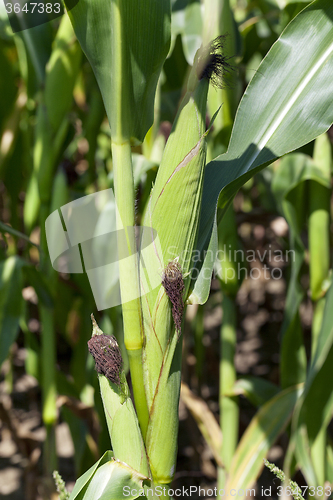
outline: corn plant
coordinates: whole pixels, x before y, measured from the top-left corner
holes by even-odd
[[[183,319],[187,304],[204,304],[208,298],[216,248],[227,240],[236,245],[231,203],[238,189],[257,172],[284,155],[316,139],[313,161],[298,154],[283,157],[272,186],[280,210],[290,224],[291,244],[297,253],[289,286],[282,345],[281,388],[266,386],[259,380],[234,382],[235,316],[234,298],[240,283],[230,283],[220,275],[223,292],[224,323],[221,329],[220,403],[222,431],[231,433],[222,440],[219,432],[214,456],[219,466],[219,487],[227,489],[248,487],[258,477],[267,452],[292,417],[291,441],[284,470],[290,476],[297,461],[310,484],[322,484],[325,460],[333,462],[333,453],[325,431],[331,411],[329,372],[332,349],[331,316],[332,288],[329,292],[329,237],[330,153],[325,132],[333,122],[332,89],[333,50],[331,41],[333,10],[329,0],[316,0],[299,13],[301,7],[284,11],[284,22],[294,17],[263,60],[240,101],[235,80],[239,39],[228,0],[204,0],[204,18],[200,2],[186,2],[185,26],[177,25],[175,11],[170,32],[170,0],[81,0],[61,20],[53,45],[47,25],[14,36],[24,88],[16,95],[8,92],[8,100],[15,105],[9,120],[0,129],[8,131],[0,145],[0,172],[22,163],[23,178],[29,179],[24,206],[24,228],[29,235],[39,219],[42,241],[37,245],[39,269],[27,262],[28,252],[18,258],[17,238],[23,239],[29,250],[37,248],[28,236],[1,222],[0,231],[11,236],[8,257],[1,250],[0,275],[0,362],[5,359],[20,327],[26,336],[27,371],[39,380],[43,394],[43,418],[47,433],[44,455],[47,475],[55,465],[54,427],[57,419],[56,394],[71,394],[91,407],[94,401],[91,393],[97,379],[102,398],[94,400],[104,410],[109,437],[103,432],[103,450],[111,447],[90,467],[98,457],[82,421],[62,407],[61,412],[70,425],[76,449],[77,481],[70,499],[123,498],[135,498],[140,494],[167,497],[176,466],[179,397],[181,382]],[[74,291],[69,292],[48,263],[45,236],[45,218],[69,201],[69,186],[62,169],[56,169],[62,155],[75,146],[76,136],[70,113],[74,91],[76,111],[82,118],[84,108],[83,85],[91,108],[83,122],[83,136],[89,141],[87,189],[80,188],[79,196],[109,187],[112,178],[116,198],[119,253],[128,257],[119,263],[123,324],[122,333],[117,309],[108,312],[91,328],[90,313],[95,306],[80,277],[73,277]],[[180,33],[185,56],[192,68],[187,76],[184,94],[163,154],[164,138],[157,137],[163,63],[166,72],[169,56]],[[298,185],[309,181],[309,215],[311,296],[315,305],[311,364],[307,375],[305,352],[301,337],[298,308],[302,298],[299,281],[304,252],[299,235],[303,205],[298,205]],[[69,311],[74,318],[81,317],[79,342],[73,339],[72,384],[55,369],[55,332],[65,327]],[[148,172],[152,162],[137,170],[138,160],[131,147],[142,143],[141,152],[160,165],[153,186],[147,174],[147,203],[142,208],[142,239],[136,242],[136,189],[140,172]],[[43,332],[41,350],[36,349],[22,302],[21,289],[26,281],[36,289]],[[261,406],[237,447],[237,394],[251,395]],[[103,102],[110,125],[99,136],[112,172],[106,181],[104,173],[94,176],[94,155],[103,116]],[[85,61],[82,66],[78,41],[90,64],[99,86],[100,95]],[[92,382],[81,367],[91,368],[94,357],[97,374]],[[133,403],[126,378],[127,358],[134,398]],[[56,474],[60,494],[65,498],[69,496]],[[22,126],[32,118],[36,125],[34,136],[29,126]],[[15,143],[32,144],[31,150],[17,147]],[[13,214],[15,206],[16,188],[11,191]],[[326,243],[318,245],[318,228]],[[122,334],[126,352],[120,353]],[[19,227],[14,214],[11,225]],[[320,405],[315,394],[321,389]],[[13,87],[13,78],[9,71],[8,80]],[[108,334],[113,330],[119,342]],[[214,440],[206,431],[211,447]],[[202,261],[193,258],[199,252]]]
[[[229,71],[229,60],[222,54],[219,40],[203,46],[196,55],[188,80],[186,93],[179,108],[145,211],[144,225],[158,234],[160,247],[152,245],[144,266],[133,257],[128,264],[120,265],[120,280],[123,309],[125,345],[128,353],[136,412],[131,402],[116,342],[105,337],[96,324],[89,348],[95,359],[115,461],[107,469],[109,455],[104,457],[78,481],[70,498],[113,498],[111,489],[127,484],[123,477],[118,484],[113,476],[113,469],[126,469],[129,478],[146,488],[150,486],[160,487],[166,497],[175,470],[180,382],[182,319],[186,303],[202,303],[207,299],[210,279],[203,279],[203,272],[213,268],[214,259],[207,259],[199,265],[200,276],[194,281],[191,274],[194,265],[192,255],[194,250],[203,251],[216,243],[216,205],[219,198],[219,220],[223,217],[237,189],[256,172],[284,154],[305,144],[328,129],[333,119],[333,109],[327,88],[333,65],[331,31],[332,6],[326,0],[316,0],[293,20],[267,55],[242,98],[236,117],[227,153],[205,165],[207,133],[205,124],[208,84],[213,75]],[[82,0],[69,14],[77,36],[93,68],[100,87],[110,124],[115,193],[119,214],[116,227],[126,233],[127,255],[134,256],[136,252],[134,233],[134,188],[131,160],[131,140],[142,141],[152,123],[154,92],[161,67],[168,51],[170,6],[167,1],[157,3],[151,0],[141,2],[139,9],[133,2],[88,2]],[[281,430],[296,401],[300,388],[288,387],[269,404],[278,412],[279,418],[274,428],[270,429],[261,420],[261,432],[269,436],[265,446],[255,452],[253,437],[249,448],[245,437],[230,467],[227,487],[247,484],[255,467],[259,470],[262,464],[262,455]],[[161,277],[160,285],[152,290],[148,287],[149,277],[157,274]],[[137,291],[138,299],[128,301],[132,287]],[[244,460],[244,452],[253,454],[251,459]]]

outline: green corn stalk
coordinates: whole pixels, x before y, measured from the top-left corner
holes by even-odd
[[[329,230],[330,216],[330,205],[331,191],[317,182],[311,181],[309,188],[309,242],[310,264],[310,287],[312,299],[316,302],[325,294],[324,283],[328,276],[330,264],[330,234]],[[314,149],[314,161],[316,165],[321,171],[324,176],[330,181],[331,175],[331,148],[329,139],[326,133],[316,138]]]
[[[71,107],[73,89],[81,59],[81,50],[75,38],[69,19],[64,15],[55,39],[51,56],[46,68],[45,85],[44,91],[41,95],[41,101],[38,107],[36,133],[34,149],[34,170],[33,175],[37,180],[40,208],[41,248],[43,252],[41,256],[40,267],[43,273],[51,280],[55,277],[54,271],[46,258],[48,254],[45,230],[45,222],[50,213],[52,186],[56,164],[69,125],[68,114]],[[54,426],[57,418],[55,369],[56,361],[55,334],[53,309],[40,304],[40,314],[43,326],[41,362],[42,366],[43,414],[43,420],[47,430],[47,436],[45,444],[45,467],[47,474],[55,468],[55,443]],[[54,99],[54,95],[60,95],[59,99]],[[64,184],[58,176],[60,184]]]
[[[142,355],[143,332],[139,286],[138,266],[136,256],[136,243],[134,231],[135,220],[134,207],[134,187],[131,157],[131,148],[129,140],[119,144],[112,142],[112,153],[114,177],[115,198],[117,205],[117,229],[126,231],[127,254],[133,258],[129,261],[119,260],[119,269],[124,329],[124,340],[128,355],[136,406],[142,431],[145,437],[148,424],[148,415],[145,394],[143,390]],[[127,300],[133,289],[137,291],[137,299]],[[121,256],[122,249],[118,243],[118,252]]]
[[[240,249],[240,242],[238,237],[235,216],[231,203],[223,219],[218,228],[219,248],[222,252],[223,260],[218,273],[223,294],[222,304],[223,310],[223,316],[220,334],[220,385],[219,392],[220,422],[223,438],[221,449],[221,458],[224,468],[218,467],[218,490],[225,489],[228,474],[237,445],[238,437],[239,413],[238,400],[237,396],[230,396],[236,381],[236,373],[234,361],[236,346],[236,309],[235,298],[241,283],[240,270],[241,262],[234,259],[236,250]]]
[[[315,181],[310,181],[309,190],[309,242],[310,264],[310,286],[311,296],[314,302],[314,310],[312,324],[312,340],[311,351],[313,356],[317,347],[318,338],[323,317],[325,302],[325,281],[327,280],[330,267],[330,206],[331,190]],[[317,477],[318,485],[323,485],[326,479],[325,475],[326,465],[326,445],[327,435],[326,428],[323,426],[317,436],[311,448],[311,455],[315,472]],[[315,142],[313,158],[317,166],[329,181],[331,177],[331,148],[329,139],[326,133],[317,138]]]
[[[223,318],[220,335],[220,387],[219,394],[220,422],[223,438],[221,450],[221,460],[224,465],[224,469],[219,468],[218,477],[219,489],[225,488],[228,472],[237,446],[238,436],[239,414],[238,398],[235,396],[228,396],[236,381],[236,373],[234,361],[236,346],[236,308],[234,299],[224,294],[222,303],[223,311]]]
[[[208,86],[208,79],[200,77],[205,60],[205,50],[201,54],[197,54],[187,87],[187,91],[176,117],[169,139],[166,146],[146,211],[143,225],[155,230],[159,239],[159,247],[151,245],[151,250],[140,270],[141,277],[160,274],[164,284],[150,291],[144,285],[142,304],[145,337],[144,356],[144,380],[149,411],[149,422],[146,440],[146,447],[153,479],[156,484],[170,484],[174,473],[177,447],[178,418],[181,360],[180,326],[183,306],[189,291],[190,279],[189,272],[192,266],[192,252],[196,244],[199,220],[199,208],[201,201],[206,152],[206,141],[205,122]],[[170,274],[178,284],[182,281],[184,290],[177,296],[177,287],[172,289],[172,278],[169,284],[173,291],[168,293],[166,282]]]
[[[220,273],[220,281],[223,292],[223,321],[220,333],[220,385],[219,392],[220,422],[223,438],[221,449],[221,458],[224,468],[218,467],[218,490],[224,490],[230,465],[237,446],[239,413],[238,398],[227,396],[231,391],[236,379],[236,372],[234,364],[234,358],[236,346],[236,314],[235,297],[240,285],[238,262],[228,260],[229,251],[227,250]],[[229,33],[224,42],[225,46],[224,53],[226,58],[236,55],[236,35],[234,19],[229,0],[205,0],[204,5],[205,11],[203,37],[205,44],[210,36],[216,36],[220,33]],[[215,135],[223,129],[231,130],[237,106],[237,93],[235,87],[236,82],[234,73],[232,71],[225,75],[226,86],[218,90],[211,88],[208,95],[208,106],[211,113],[223,102],[222,111],[218,114],[215,124]],[[239,248],[239,243],[233,210],[231,205],[222,223],[218,226],[219,242],[219,248],[222,249],[224,245],[232,252]],[[209,156],[211,156],[212,143],[209,149]]]

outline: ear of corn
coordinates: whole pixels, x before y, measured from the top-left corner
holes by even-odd
[[[190,267],[190,256],[195,243],[198,221],[198,212],[197,208],[201,199],[203,172],[205,161],[205,140],[204,136],[205,116],[205,107],[208,83],[204,81],[199,83],[196,95],[189,92],[185,96],[167,144],[148,206],[144,223],[144,227],[151,227],[157,234],[160,246],[151,245],[146,254],[144,262],[149,273],[160,274],[161,280],[167,264],[176,257],[184,275]],[[153,367],[149,362],[149,378],[156,381],[165,351],[170,339],[170,331],[173,325],[171,314],[171,303],[162,285],[147,293],[143,298],[144,323],[146,340],[145,355],[149,357],[149,351],[159,353]],[[155,389],[154,384],[148,391],[152,400]],[[163,318],[163,329],[159,323],[158,318]],[[141,274],[148,272],[141,267]],[[204,93],[204,97],[200,103],[200,98]],[[144,289],[143,293],[149,291]]]
[[[132,401],[123,368],[119,347],[114,337],[109,336],[105,336],[98,326],[94,318],[92,316],[93,326],[93,333],[92,338],[89,342],[89,349],[95,358],[96,368],[99,374],[99,381],[105,414],[110,437],[115,458],[124,462],[140,473],[149,476],[149,471],[145,449],[138,421]],[[109,349],[105,343],[106,339],[111,344]],[[104,344],[100,345],[102,340],[104,340]]]

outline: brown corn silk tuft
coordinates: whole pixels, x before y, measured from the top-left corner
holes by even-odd
[[[110,381],[118,386],[121,384],[120,378],[123,362],[120,350],[117,341],[115,337],[103,334],[93,335],[88,342],[88,349],[95,361],[95,368],[98,373],[105,376]]]
[[[184,305],[182,296],[184,289],[184,284],[183,275],[181,267],[178,262],[174,261],[170,261],[165,269],[162,280],[162,284],[167,294],[172,305],[172,314],[175,325],[176,330],[179,338],[181,334],[181,325],[183,314],[184,309]]]

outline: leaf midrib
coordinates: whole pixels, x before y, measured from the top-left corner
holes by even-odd
[[[251,167],[259,155],[282,122],[288,113],[308,84],[317,72],[323,65],[328,57],[333,53],[333,41],[309,71],[303,81],[296,89],[288,100],[275,119],[264,133],[259,141],[257,141],[257,148],[245,165],[243,173],[247,172]]]

